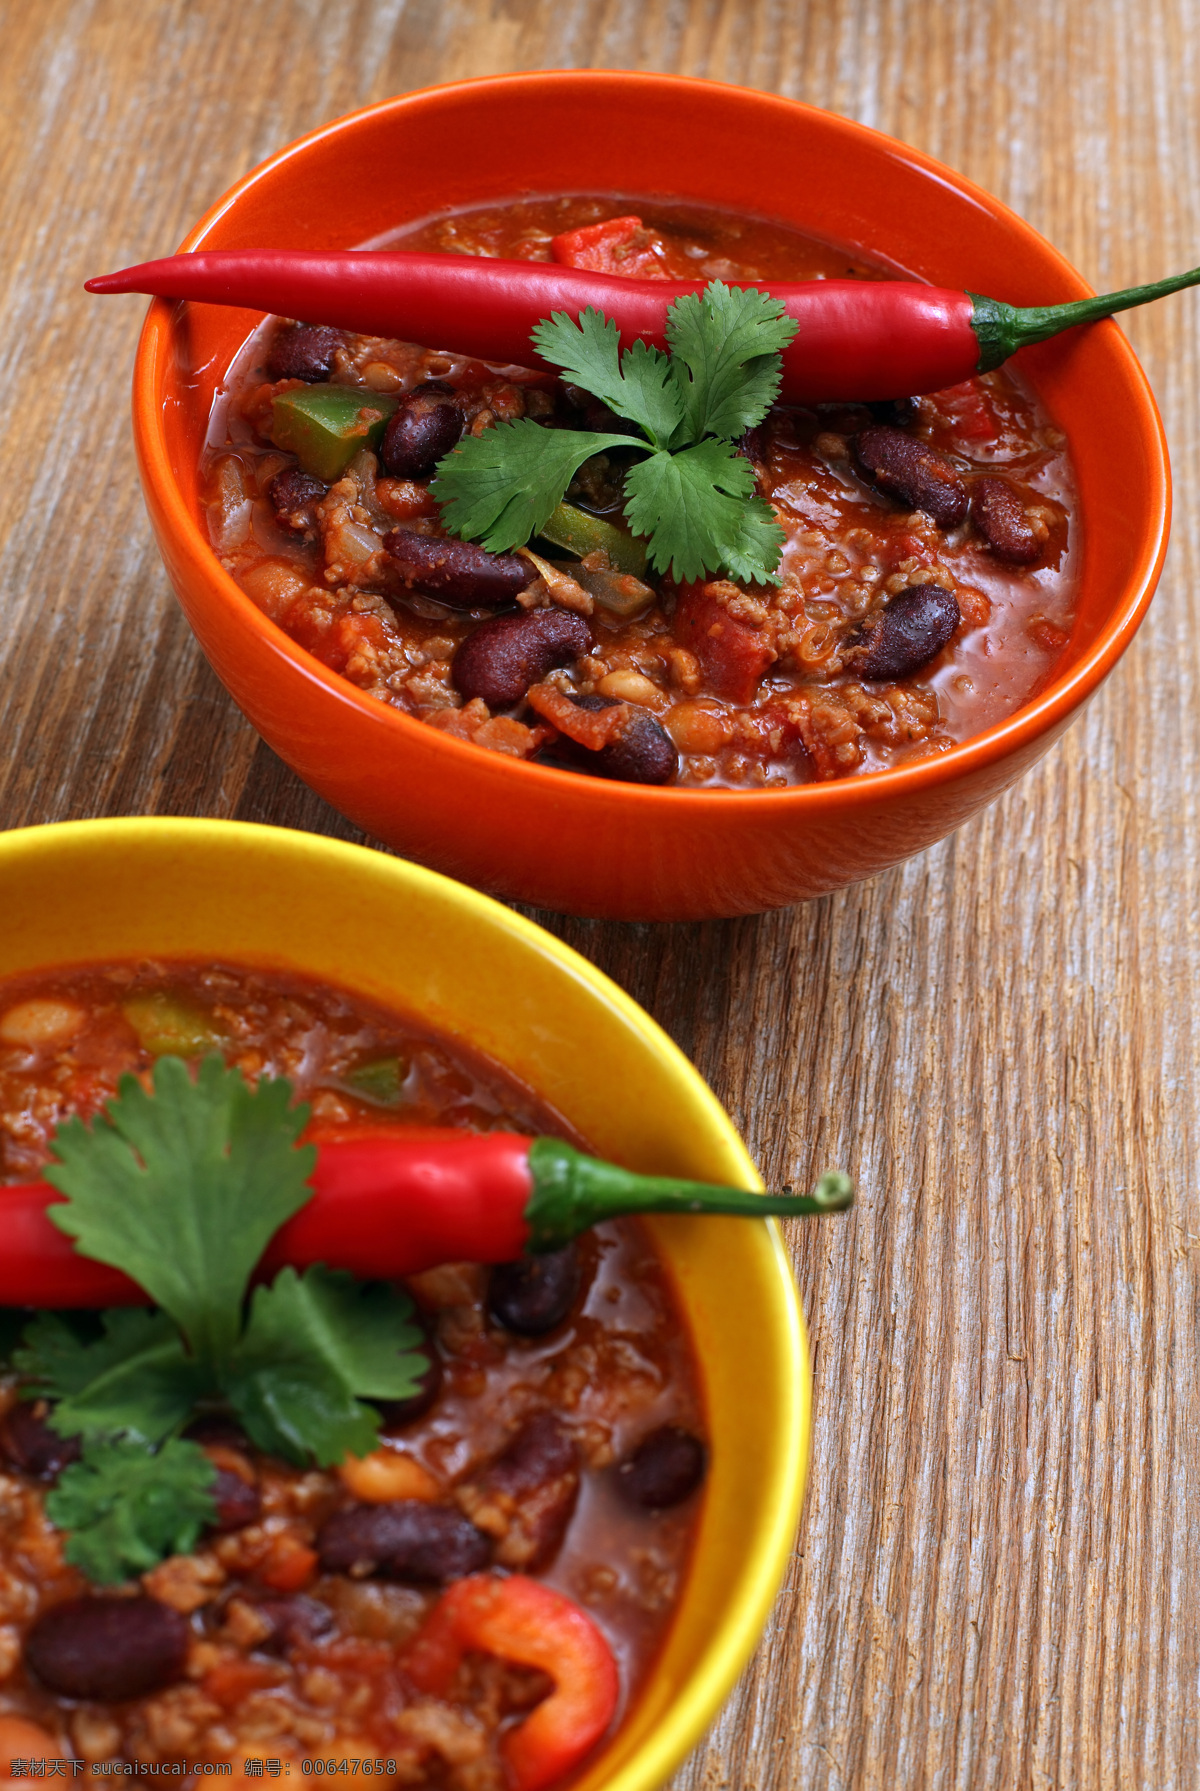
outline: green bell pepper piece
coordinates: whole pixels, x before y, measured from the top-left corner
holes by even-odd
[[[146,991],[129,995],[122,1005],[124,1015],[136,1034],[141,1045],[155,1058],[167,1054],[189,1058],[222,1048],[228,1041],[224,1032],[208,1012],[186,997],[166,991]]]
[[[376,449],[399,401],[396,396],[373,392],[362,388],[317,384],[280,393],[272,401],[271,439],[276,447],[296,454],[303,471],[329,484],[340,478],[355,455],[365,447]]]
[[[546,540],[582,558],[593,551],[604,550],[614,570],[639,577],[644,573],[646,565],[646,543],[624,529],[562,501],[556,508],[547,522],[538,531]]]
[[[401,1105],[404,1098],[403,1083],[408,1073],[408,1065],[395,1056],[376,1059],[363,1063],[350,1070],[344,1077],[345,1086],[361,1098],[375,1105],[391,1108]]]

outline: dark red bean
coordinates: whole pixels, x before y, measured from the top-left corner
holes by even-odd
[[[464,417],[452,398],[426,389],[417,389],[403,399],[389,421],[381,445],[380,458],[385,471],[392,476],[407,480],[422,479],[432,472],[437,462],[458,442],[464,427]]]
[[[918,399],[912,397],[869,402],[867,407],[875,421],[897,427],[904,427],[913,423],[919,413]]]
[[[558,1550],[575,1507],[581,1483],[577,1451],[573,1440],[554,1414],[543,1409],[525,1420],[504,1452],[490,1466],[474,1487],[493,1510],[498,1506],[507,1516],[507,1529],[496,1548],[496,1562],[503,1566],[525,1570],[544,1566]]]
[[[901,500],[907,507],[925,512],[941,528],[950,528],[962,522],[968,513],[969,493],[950,456],[888,424],[872,424],[853,439],[854,451],[864,476],[886,493]]]
[[[232,1531],[257,1521],[261,1514],[261,1496],[258,1486],[230,1469],[218,1468],[212,1490],[217,1514],[215,1527],[222,1531]]]
[[[46,1482],[53,1481],[66,1466],[78,1459],[81,1452],[81,1439],[77,1436],[66,1438],[59,1436],[49,1425],[39,1402],[38,1406],[22,1402],[12,1408],[0,1426],[0,1448],[12,1464],[31,1477]]]
[[[326,380],[333,369],[336,350],[344,343],[341,331],[329,326],[300,324],[284,330],[276,338],[266,359],[266,371],[271,380],[297,379],[312,383]]]
[[[1018,564],[1028,564],[1037,559],[1042,550],[1042,544],[1026,515],[1024,506],[1016,490],[1005,479],[989,477],[976,480],[972,494],[972,517],[992,552],[999,558]]]
[[[373,1573],[416,1582],[445,1583],[486,1567],[492,1554],[489,1539],[456,1509],[407,1499],[387,1504],[353,1506],[332,1516],[323,1527],[316,1541],[321,1563],[327,1571],[348,1572],[360,1576]]]
[[[420,1352],[426,1356],[426,1365],[419,1377],[419,1390],[405,1399],[373,1401],[382,1416],[385,1428],[390,1431],[400,1428],[420,1417],[434,1405],[440,1393],[444,1377],[443,1363],[433,1344],[427,1339],[420,1347]]]
[[[597,753],[595,757],[600,774],[610,779],[646,785],[662,785],[668,783],[678,770],[678,756],[673,742],[654,716],[643,709],[631,705],[628,720],[620,735]]]
[[[495,1322],[516,1335],[540,1336],[559,1326],[568,1316],[577,1295],[581,1278],[578,1252],[573,1242],[562,1249],[543,1254],[526,1256],[493,1268],[489,1277],[488,1309]]]
[[[758,467],[764,464],[770,451],[771,437],[765,422],[751,428],[744,433],[738,444],[739,452]]]
[[[932,583],[909,587],[892,598],[885,607],[866,618],[847,656],[847,665],[861,680],[896,680],[910,677],[945,646],[962,620],[956,597],[944,588]]]
[[[707,1460],[706,1447],[697,1437],[678,1427],[667,1425],[650,1432],[616,1469],[616,1481],[621,1494],[629,1503],[649,1509],[665,1508],[680,1503],[695,1491],[704,1476]]]
[[[279,521],[296,532],[307,532],[315,529],[317,522],[315,505],[326,495],[327,487],[321,481],[295,467],[284,469],[269,481],[266,490]]]
[[[614,433],[640,437],[640,432],[636,424],[620,417],[599,399],[582,388],[565,381],[561,389],[570,415],[571,426],[598,433]]]
[[[648,711],[635,705],[627,705],[628,716],[620,734],[599,751],[590,751],[573,743],[558,744],[553,751],[566,767],[616,780],[660,786],[670,781],[678,769],[678,755],[669,735]],[[616,699],[594,695],[572,697],[576,707],[595,710],[616,706]]]
[[[454,609],[488,608],[511,604],[538,574],[530,562],[515,555],[490,554],[478,545],[454,539],[433,537],[398,528],[385,535],[384,544],[391,576],[405,587],[431,597]]]
[[[589,651],[593,642],[587,620],[573,612],[550,606],[517,612],[484,621],[461,642],[451,661],[451,677],[456,689],[469,700],[478,697],[494,709],[509,708],[521,700],[533,684],[540,682],[553,669],[567,664]]]
[[[542,1409],[526,1419],[502,1454],[493,1462],[487,1472],[487,1482],[491,1489],[519,1498],[550,1481],[577,1473],[577,1456],[574,1442],[555,1414]]]
[[[332,1611],[318,1600],[299,1594],[283,1598],[262,1600],[254,1607],[272,1625],[272,1634],[256,1645],[265,1650],[282,1652],[319,1641],[332,1632],[336,1624]]]
[[[24,1662],[36,1678],[50,1690],[70,1698],[115,1702],[135,1698],[166,1686],[182,1677],[191,1632],[187,1619],[172,1608],[152,1598],[115,1599],[86,1597],[55,1605],[37,1619],[25,1637]]]
[[[221,1413],[209,1413],[198,1418],[188,1425],[184,1433],[187,1438],[202,1445],[206,1444],[230,1448],[249,1454],[253,1447],[247,1434],[233,1418]]]

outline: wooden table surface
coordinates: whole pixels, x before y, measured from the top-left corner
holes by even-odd
[[[679,1040],[736,1118],[769,1181],[804,1181],[823,1165],[845,1165],[862,1186],[857,1213],[792,1239],[816,1356],[816,1438],[810,1494],[790,1575],[760,1651],[708,1740],[676,1777],[676,1791],[788,1791],[793,1787],[1194,1787],[1198,1781],[1197,1136],[1193,1025],[1200,947],[1195,851],[1199,759],[1197,298],[1188,294],[1128,320],[1165,415],[1179,503],[1167,573],[1140,639],[1078,726],[1022,785],[953,838],[892,874],[808,906],[742,922],[642,927],[538,917],[622,983]],[[997,193],[1058,244],[1098,288],[1123,285],[1200,260],[1200,32],[1189,0],[325,0],[5,0],[0,61],[0,338],[8,425],[0,450],[0,826],[133,812],[241,817],[358,838],[260,743],[207,669],[172,599],[137,492],[126,394],[141,305],[85,300],[84,274],[167,251],[225,186],[286,140],[362,103],[453,76],[582,64],[677,71],[758,86],[834,109],[915,143]]]

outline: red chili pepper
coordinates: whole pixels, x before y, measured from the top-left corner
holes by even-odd
[[[564,1595],[538,1581],[519,1575],[502,1578],[480,1574],[458,1581],[445,1592],[399,1663],[418,1689],[434,1696],[446,1696],[465,1653],[480,1652],[544,1671],[554,1680],[554,1691],[501,1740],[501,1751],[511,1771],[514,1791],[541,1791],[572,1771],[607,1730],[615,1712],[620,1687],[613,1652],[592,1619]]]
[[[260,1266],[265,1276],[288,1264],[301,1268],[317,1263],[350,1271],[363,1279],[404,1277],[449,1261],[504,1262],[561,1247],[579,1233],[606,1218],[643,1212],[802,1216],[844,1210],[854,1199],[846,1176],[826,1174],[811,1195],[762,1195],[673,1179],[642,1176],[582,1154],[561,1141],[508,1134],[396,1127],[348,1127],[318,1135],[312,1198],[275,1235]],[[83,1256],[46,1213],[65,1197],[46,1182],[0,1187],[0,1306],[85,1307],[145,1303],[146,1295],[125,1274]]]
[[[634,279],[566,266],[415,252],[235,250],[197,252],[150,262],[86,282],[91,293],[139,293],[244,307],[372,334],[418,341],[501,363],[542,364],[529,343],[532,326],[556,310],[575,314],[592,305],[617,322],[625,345],[637,338],[665,348],[664,320],[670,304],[699,283]],[[782,398],[794,402],[885,399],[938,391],[998,366],[1019,348],[1200,282],[1199,270],[1105,296],[1050,306],[1021,308],[974,294],[907,282],[844,280],[771,283],[768,289],[800,327],[783,355]]]

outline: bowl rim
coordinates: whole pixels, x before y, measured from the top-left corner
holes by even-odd
[[[754,790],[699,790],[605,783],[603,800],[639,805],[649,816],[664,803],[693,804],[698,823],[706,814],[725,816],[769,800],[801,819],[893,799],[914,798],[1010,758],[1065,722],[1107,676],[1131,642],[1151,601],[1164,561],[1170,528],[1171,484],[1165,433],[1149,382],[1128,341],[1110,318],[1099,325],[1141,400],[1146,475],[1157,497],[1143,518],[1136,568],[1120,601],[1073,667],[995,725],[931,757],[849,778]],[[657,92],[687,90],[701,105],[714,91],[756,108],[805,113],[835,137],[867,144],[937,183],[948,185],[1054,263],[1066,298],[1091,296],[1092,290],[1060,252],[1005,203],[926,153],[861,123],[801,101],[695,77],[618,70],[568,69],[492,75],[417,89],[344,114],[293,141],[256,166],[220,196],[182,241],[179,252],[194,251],[241,198],[299,156],[359,122],[438,99],[460,100],[538,84]],[[420,729],[423,749],[469,765],[481,750],[369,696],[309,655],[255,605],[221,565],[179,490],[170,466],[157,395],[159,372],[178,308],[175,302],[156,298],[149,307],[137,348],[133,381],[134,428],[141,465],[171,533],[221,606],[237,615],[272,653],[324,688],[333,699],[379,722],[403,742]],[[513,774],[539,781],[548,798],[572,790],[576,801],[588,802],[593,781],[553,767],[512,760]]]
[[[698,1123],[710,1131],[731,1175],[760,1191],[764,1184],[732,1120],[696,1068],[658,1023],[614,981],[555,935],[491,897],[412,861],[327,836],[248,822],[195,817],[134,816],[57,822],[0,832],[0,891],[10,865],[23,863],[50,874],[79,848],[110,851],[119,862],[149,844],[165,857],[178,859],[244,850],[248,857],[268,853],[297,876],[316,861],[335,867],[347,882],[366,877],[401,902],[412,892],[450,907],[465,926],[504,933],[607,1008],[643,1047],[659,1057],[670,1077],[681,1126]],[[808,1479],[812,1423],[812,1363],[802,1305],[779,1223],[768,1216],[761,1221],[774,1297],[772,1308],[783,1352],[780,1395],[770,1416],[776,1443],[775,1499],[758,1524],[759,1539],[722,1619],[705,1644],[702,1659],[672,1703],[669,1712],[632,1757],[603,1779],[605,1791],[654,1791],[709,1730],[762,1635],[792,1554]],[[582,1771],[581,1783],[591,1784],[609,1749],[635,1714],[657,1668],[652,1664],[646,1687],[632,1701],[596,1760]],[[301,968],[303,956],[289,941],[280,947],[280,959]],[[95,962],[95,957],[54,960],[55,969]],[[266,962],[260,955],[247,951],[245,963]]]

